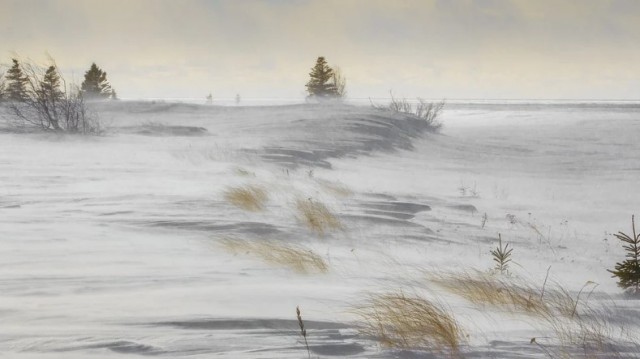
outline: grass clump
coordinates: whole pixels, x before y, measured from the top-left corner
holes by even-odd
[[[536,288],[522,284],[516,285],[506,278],[502,277],[500,278],[482,273],[476,273],[474,276],[466,272],[458,274],[441,274],[432,279],[436,284],[450,292],[459,296],[474,304],[481,306],[487,305],[501,308],[510,312],[517,312],[534,315],[546,316],[551,314],[552,310]]]
[[[610,319],[615,317],[609,307],[596,308],[589,303],[589,299],[597,284],[589,281],[585,283],[575,297],[566,289],[558,285],[546,290],[514,279],[480,273],[474,275],[464,273],[440,275],[432,280],[442,288],[467,300],[481,309],[486,305],[505,310],[510,313],[526,315],[536,319],[535,323],[552,332],[552,336],[541,338],[532,338],[531,343],[536,345],[551,358],[572,358],[576,357],[593,358],[607,357],[626,358],[620,351],[629,346],[631,351],[639,349],[635,341],[616,339],[616,326]]]
[[[342,225],[338,218],[321,202],[310,199],[305,200],[299,199],[296,203],[297,210],[301,215],[303,221],[310,230],[318,234],[322,235],[331,230],[341,229]]]
[[[288,268],[300,274],[327,273],[328,267],[326,263],[319,255],[308,249],[279,242],[273,241],[256,240],[252,241],[233,238],[225,238],[220,243],[225,249],[234,254],[248,254],[259,258],[268,263]]]
[[[250,185],[230,188],[225,191],[224,196],[225,200],[237,207],[249,211],[260,211],[264,209],[266,201],[268,200],[267,192],[261,187]]]
[[[407,296],[403,292],[373,295],[363,308],[355,311],[364,321],[362,328],[363,333],[374,337],[384,346],[392,348],[426,350],[446,355],[452,358],[460,357],[460,347],[463,343],[465,337],[462,328],[444,305],[416,296]]]

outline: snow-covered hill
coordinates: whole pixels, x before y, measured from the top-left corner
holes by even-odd
[[[464,329],[461,355],[472,358],[541,358],[563,352],[574,357],[638,353],[631,340],[640,336],[640,301],[625,298],[608,271],[625,256],[612,232],[631,232],[630,214],[640,214],[640,105],[621,103],[544,104],[457,103],[444,108],[442,133],[433,133],[420,121],[407,116],[356,106],[297,105],[264,107],[224,107],[124,101],[96,105],[95,111],[110,130],[104,137],[83,137],[36,133],[17,133],[5,124],[0,134],[0,314],[2,321],[0,352],[10,358],[121,358],[145,355],[162,357],[289,358],[308,357],[295,314],[296,305],[301,307],[312,357],[397,358],[438,357],[442,354],[387,348],[357,329],[363,323],[357,312],[379,293],[410,293],[444,304]],[[542,317],[489,305],[479,305],[438,283],[438,278],[488,272],[494,265],[489,251],[497,246],[498,233],[514,249],[508,277],[497,279],[541,288],[547,279],[548,291],[561,287],[577,302],[575,311],[583,318],[600,315],[603,349],[560,340],[557,326]],[[571,317],[563,324],[579,327],[588,321]],[[242,200],[259,201],[257,208],[244,206]]]

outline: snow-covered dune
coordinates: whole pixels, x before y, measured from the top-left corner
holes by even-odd
[[[103,137],[81,137],[42,133],[17,133],[5,125],[0,133],[0,309],[4,329],[0,335],[0,351],[11,358],[122,358],[143,355],[164,357],[289,358],[308,357],[295,314],[296,305],[302,310],[312,357],[395,358],[425,357],[425,352],[382,348],[375,339],[356,330],[361,321],[355,313],[375,293],[408,292],[445,302],[466,332],[462,353],[467,357],[536,358],[562,350],[552,327],[542,319],[473,304],[434,283],[433,276],[491,270],[493,263],[489,251],[497,245],[498,232],[513,249],[511,279],[540,287],[545,280],[563,286],[575,299],[588,281],[576,310],[608,306],[607,327],[612,337],[605,354],[638,352],[628,339],[640,335],[640,304],[623,296],[608,272],[625,255],[611,232],[630,231],[630,214],[640,214],[640,105],[625,103],[548,104],[454,103],[444,109],[442,133],[432,133],[422,121],[404,115],[356,106],[299,105],[264,107],[223,107],[153,102],[120,102],[97,104],[94,109],[109,130]],[[243,189],[255,190],[258,210],[248,210],[231,195]],[[576,358],[588,352],[578,346],[568,349]],[[308,253],[315,262],[296,263]]]

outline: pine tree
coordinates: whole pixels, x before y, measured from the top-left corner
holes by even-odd
[[[112,94],[112,89],[106,77],[108,75],[93,62],[90,68],[85,74],[83,83],[81,85],[81,90],[86,99],[108,99]]]
[[[315,66],[311,69],[309,82],[306,85],[307,91],[310,97],[337,97],[337,92],[336,87],[332,80],[334,79],[334,73],[333,68],[329,67],[324,57],[318,57]]]
[[[622,232],[614,235],[618,239],[623,242],[623,247],[627,252],[626,257],[627,259],[622,262],[616,263],[615,270],[609,270],[613,275],[613,277],[618,277],[618,286],[636,295],[640,295],[640,234],[636,233],[634,216],[632,216],[632,237]]]
[[[17,59],[12,59],[13,63],[12,67],[7,71],[6,80],[7,78],[6,96],[7,100],[11,101],[20,102],[24,102],[27,98],[27,85],[28,79],[23,73],[22,69]]]
[[[4,74],[0,74],[0,103],[4,101],[5,97],[5,89]]]
[[[46,71],[42,81],[40,87],[46,99],[47,99],[53,103],[57,102],[63,98],[63,93],[61,89],[61,79],[56,67],[52,65],[48,67]]]

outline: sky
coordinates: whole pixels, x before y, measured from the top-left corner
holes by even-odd
[[[387,97],[391,89],[396,96],[436,99],[640,99],[640,0],[252,0],[0,0],[0,61],[6,65],[15,56],[45,64],[51,55],[68,79],[79,82],[93,61],[101,67],[121,98],[203,98],[211,92],[215,98],[230,98],[238,94],[246,98],[304,98],[308,74],[318,56],[325,56],[330,66],[339,67],[346,78],[348,96],[352,98]]]

